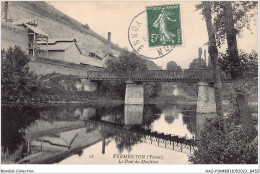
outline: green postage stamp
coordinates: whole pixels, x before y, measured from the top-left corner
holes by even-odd
[[[166,46],[174,45],[175,46],[182,45],[182,36],[181,23],[180,8],[180,4],[176,4],[172,5],[150,6],[146,7],[147,16],[148,30],[149,47]]]

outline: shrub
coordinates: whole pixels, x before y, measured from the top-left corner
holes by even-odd
[[[39,88],[39,86],[36,75],[29,71],[29,67],[28,64],[30,60],[30,58],[23,52],[19,46],[15,46],[14,48],[10,47],[9,47],[7,51],[3,50],[2,49],[2,59],[1,66],[2,64],[1,79],[1,84],[2,96],[1,94],[2,101],[6,103],[11,102],[30,101],[33,99],[37,98],[37,92]],[[5,56],[4,58],[3,56],[4,54]]]
[[[248,139],[246,134],[242,127],[237,127],[233,124],[227,124],[227,128],[228,132],[226,135],[223,130],[219,129],[220,126],[216,119],[211,120],[207,120],[205,124],[205,128],[201,131],[199,135],[199,139],[197,142],[198,151],[197,149],[194,153],[195,154],[188,159],[195,164],[258,164],[258,153],[256,148],[248,142]]]

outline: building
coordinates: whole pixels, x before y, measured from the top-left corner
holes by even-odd
[[[21,19],[23,20],[16,21],[12,23],[8,22],[2,22],[1,26],[2,28],[1,34],[2,40],[1,45],[2,43],[2,49],[8,49],[10,46],[13,47],[16,45],[20,46],[25,53],[29,55],[51,59],[70,63],[88,65],[101,68],[104,67],[104,63],[100,57],[95,53],[91,53],[88,55],[83,55],[77,43],[76,39],[50,39],[47,34],[37,27],[38,23],[38,20],[26,19]]]
[[[39,45],[39,55],[40,57],[44,57],[56,60],[64,61],[66,62],[78,64],[89,65],[97,67],[103,67],[102,59],[95,58],[91,56],[87,55],[83,55],[82,52],[77,44],[77,43],[76,39],[50,39],[49,38],[48,43],[44,42],[40,42]]]
[[[39,56],[42,57],[58,60],[72,63],[79,64],[80,64],[80,58],[82,54],[82,53],[77,44],[75,39],[49,39],[48,42],[49,43],[39,42]]]

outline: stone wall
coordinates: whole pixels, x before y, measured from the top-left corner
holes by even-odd
[[[26,54],[28,54],[29,40],[27,32],[27,29],[26,29],[22,27],[16,26],[9,23],[3,22],[1,22],[1,49],[8,49],[10,46],[13,47],[16,45],[20,46],[23,51],[25,51]]]
[[[29,63],[30,70],[39,75],[45,75],[54,73],[58,73],[64,75],[69,75],[78,76],[79,78],[82,77],[86,76],[88,70],[102,71],[105,69],[86,65],[82,65],[65,62],[50,59],[42,58],[31,58],[31,60]]]
[[[40,52],[40,56],[42,57],[46,57],[47,59],[47,57],[51,59],[57,60],[64,61],[64,53],[66,52],[62,51],[48,51],[48,55],[47,52]]]

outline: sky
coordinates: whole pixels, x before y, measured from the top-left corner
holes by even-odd
[[[181,14],[183,38],[183,45],[179,47],[175,47],[169,54],[160,59],[154,60],[155,63],[165,69],[167,62],[172,60],[179,64],[183,69],[188,68],[190,63],[193,59],[198,57],[198,48],[202,47],[203,50],[208,48],[204,45],[208,40],[206,25],[205,21],[199,11],[196,11],[195,6],[198,2],[187,1],[185,2],[169,2],[156,1],[152,2],[144,1],[136,1],[132,2],[128,1],[123,2],[115,1],[95,2],[91,1],[87,2],[81,1],[75,2],[65,1],[67,2],[57,1],[47,2],[59,10],[69,16],[84,24],[88,24],[90,28],[107,39],[107,33],[111,31],[111,41],[117,44],[122,48],[127,47],[130,51],[132,49],[128,40],[128,28],[133,18],[138,14],[146,9],[146,6],[173,4],[179,3],[181,7]],[[243,37],[237,39],[238,41],[238,48],[250,52],[253,50],[258,51],[258,26],[256,21],[256,25],[251,24],[251,30],[253,31],[246,30],[242,33]],[[219,51],[224,52],[227,45],[223,45]]]

